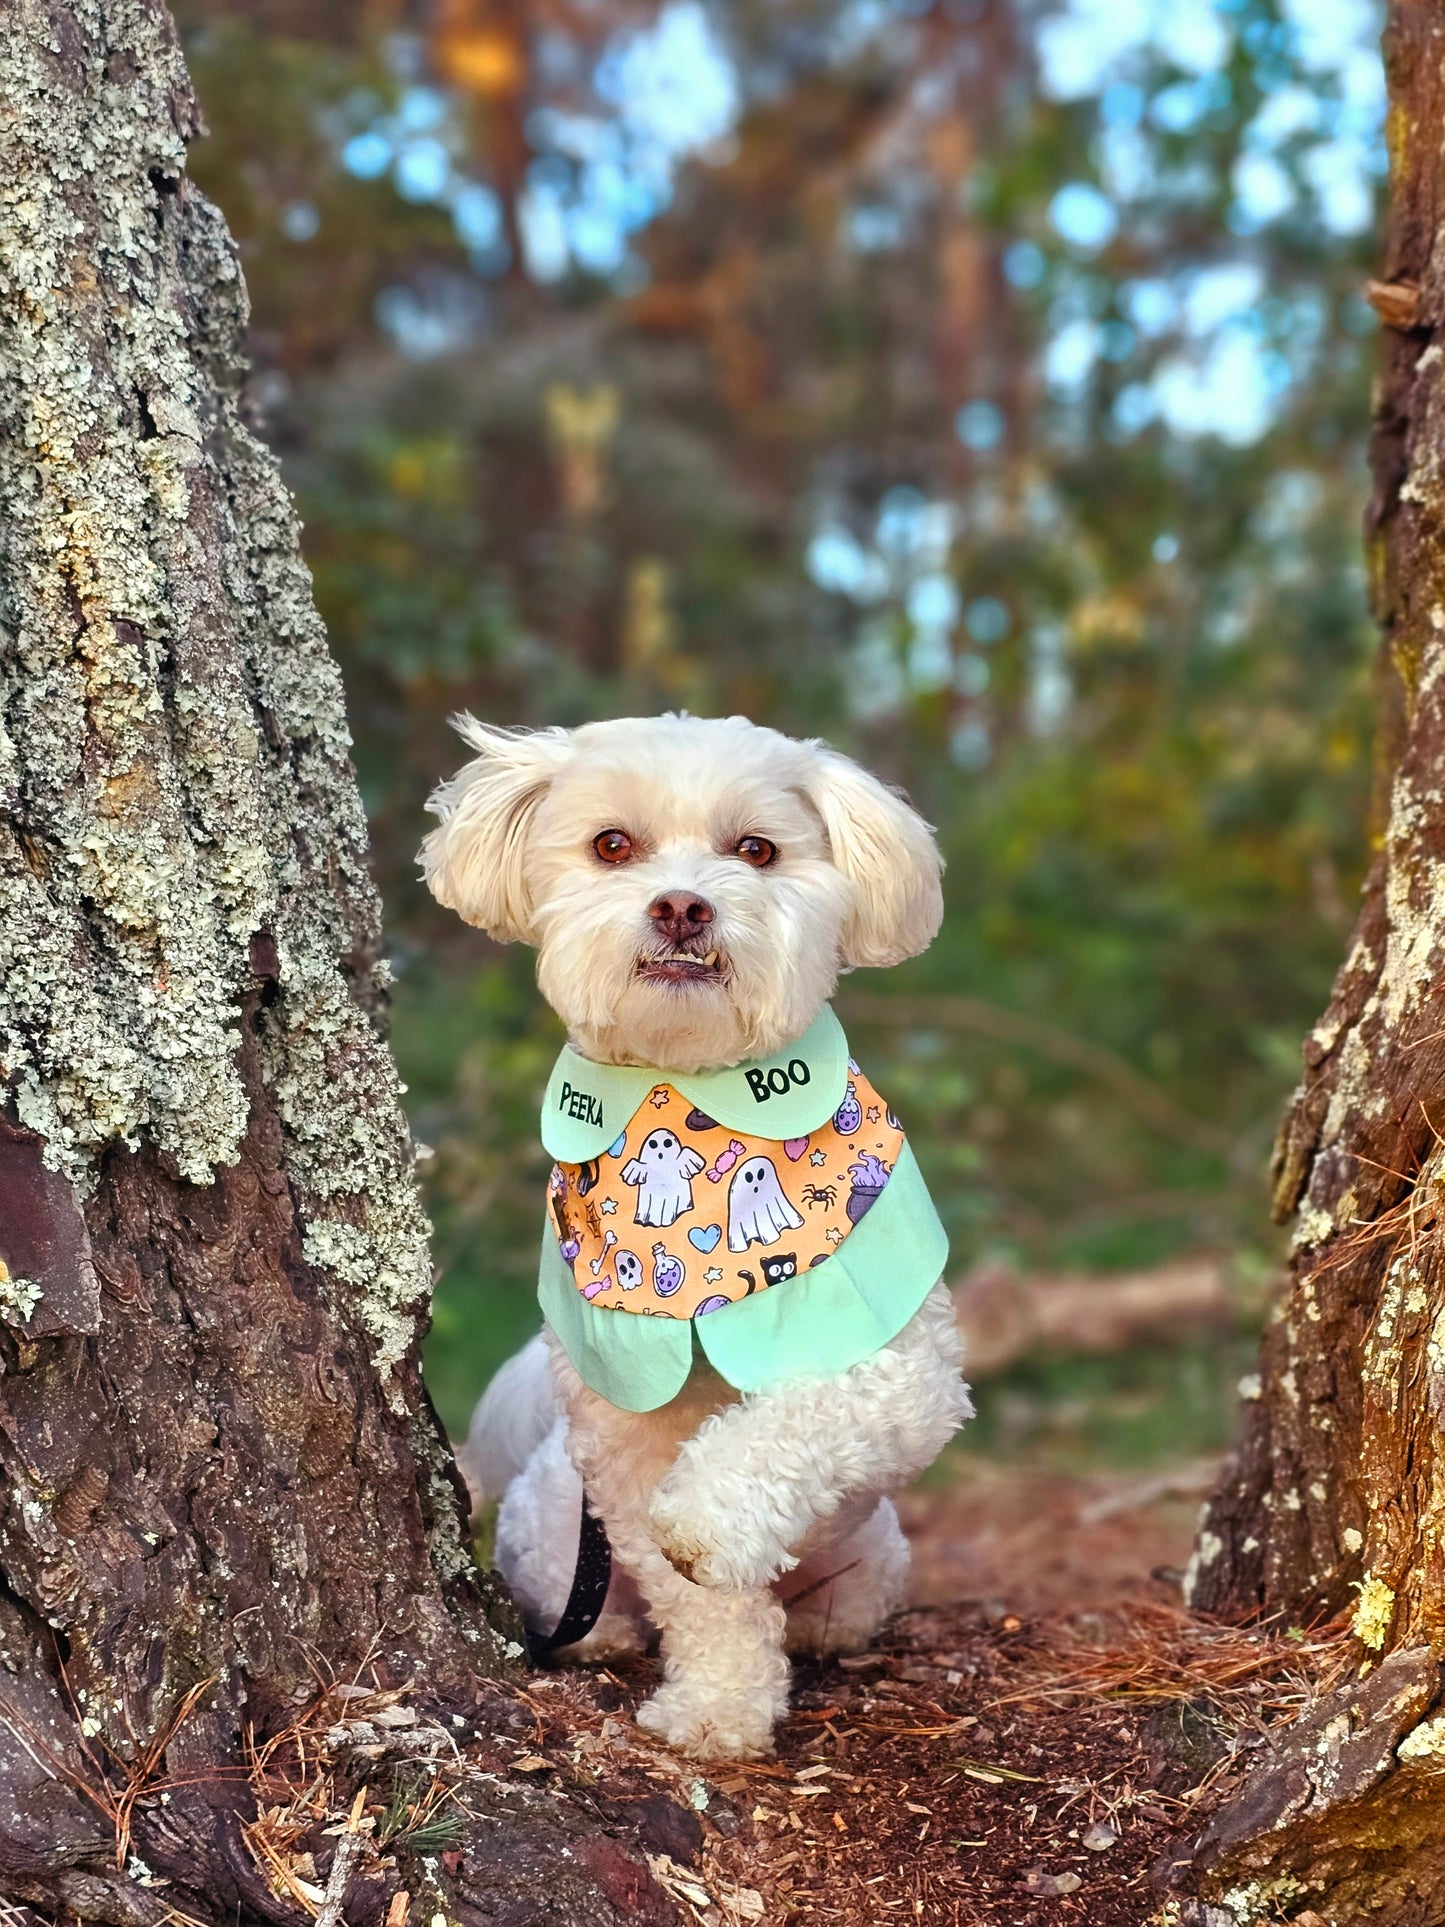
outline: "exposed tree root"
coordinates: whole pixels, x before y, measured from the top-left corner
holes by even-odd
[[[1445,1785],[1445,1722],[1430,1718],[1442,1686],[1441,1662],[1426,1648],[1397,1651],[1362,1679],[1351,1679],[1320,1698],[1282,1738],[1190,1844],[1160,1867],[1163,1878],[1187,1880],[1205,1900],[1227,1901],[1229,1921],[1297,1917],[1307,1908],[1330,1922],[1378,1919],[1397,1927],[1434,1927],[1445,1915],[1445,1859],[1439,1826]]]

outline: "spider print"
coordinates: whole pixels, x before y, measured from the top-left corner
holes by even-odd
[[[802,1196],[804,1201],[810,1208],[821,1207],[830,1208],[836,1203],[837,1195],[836,1188],[830,1185],[819,1185],[811,1183],[803,1188]]]

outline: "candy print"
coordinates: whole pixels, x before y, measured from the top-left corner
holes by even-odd
[[[746,1155],[746,1145],[737,1139],[732,1139],[726,1149],[719,1154],[714,1163],[705,1173],[707,1180],[716,1183],[733,1168],[739,1159]]]

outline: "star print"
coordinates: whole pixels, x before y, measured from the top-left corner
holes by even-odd
[[[810,1157],[810,1164],[816,1167],[820,1167],[826,1163],[826,1153],[820,1149],[812,1153]]]
[[[650,1101],[655,1108],[664,1108],[670,1099],[666,1087],[655,1087],[651,1094]]]
[[[876,1123],[879,1119],[881,1114],[879,1106],[870,1106],[867,1110],[866,1115],[868,1123]]]
[[[722,1269],[717,1267],[709,1267],[704,1274],[704,1281],[710,1284],[720,1281],[724,1275]]]
[[[843,1234],[839,1228],[835,1227],[830,1227],[825,1234],[828,1241],[833,1244],[836,1245],[842,1242]]]
[[[604,1215],[615,1215],[617,1208],[616,1200],[610,1197],[603,1200],[601,1204],[601,1210]]]

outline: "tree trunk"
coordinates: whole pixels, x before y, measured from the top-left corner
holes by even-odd
[[[1386,36],[1393,179],[1384,279],[1372,292],[1385,326],[1373,450],[1375,489],[1366,524],[1372,593],[1382,631],[1378,835],[1358,926],[1327,1010],[1304,1044],[1306,1074],[1282,1130],[1276,1154],[1276,1215],[1295,1224],[1288,1282],[1265,1338],[1257,1381],[1246,1381],[1242,1447],[1203,1519],[1189,1578],[1192,1603],[1213,1612],[1282,1612],[1300,1621],[1350,1611],[1357,1676],[1322,1707],[1196,1846],[1195,1860],[1216,1892],[1231,1886],[1264,1905],[1271,1881],[1334,1920],[1380,1917],[1401,1927],[1445,1918],[1445,1839],[1437,1825],[1445,1779],[1445,1726],[1438,1697],[1445,1632],[1445,892],[1445,202],[1445,83],[1438,10],[1414,0],[1393,0]]]
[[[0,1895],[88,1921],[155,1922],[174,1905],[204,1921],[295,1920],[243,1843],[242,1731],[273,1732],[321,1679],[371,1675],[474,1718],[511,1653],[508,1608],[478,1586],[464,1540],[460,1488],[417,1370],[431,1277],[410,1141],[382,1025],[387,978],[341,699],[275,462],[247,427],[242,396],[245,289],[223,220],[183,175],[199,115],[162,0],[10,0],[0,44],[0,1150]],[[576,1858],[563,1881],[504,1814],[491,1829],[489,1918],[601,1921],[615,1914]],[[126,1874],[123,1825],[164,1892]],[[386,1907],[376,1886],[347,1904],[354,1923]],[[165,1798],[127,1798],[163,1779]]]

